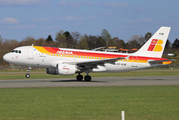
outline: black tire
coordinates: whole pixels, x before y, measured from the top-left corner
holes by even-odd
[[[81,75],[77,75],[76,79],[79,81],[82,81],[83,80],[83,76]]]
[[[91,81],[91,76],[87,75],[85,77],[85,81]]]
[[[25,76],[26,78],[30,78],[30,74],[27,73]]]

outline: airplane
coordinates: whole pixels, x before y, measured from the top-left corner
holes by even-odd
[[[171,27],[161,27],[137,52],[133,53],[117,53],[97,51],[87,50],[74,49],[62,48],[49,47],[37,46],[26,46],[18,47],[3,56],[3,58],[6,62],[21,66],[29,66],[28,73],[25,75],[27,79],[30,77],[30,73],[31,67],[47,68],[45,73],[55,75],[73,75],[77,73],[76,79],[79,81],[83,81],[83,76],[80,74],[84,72],[87,74],[84,78],[85,81],[91,81],[92,78],[89,74],[91,72],[122,72],[131,71],[160,66],[171,64],[172,61],[161,57],[162,56],[167,39],[170,31]]]

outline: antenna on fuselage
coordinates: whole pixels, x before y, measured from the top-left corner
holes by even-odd
[[[32,46],[34,45],[33,43]]]

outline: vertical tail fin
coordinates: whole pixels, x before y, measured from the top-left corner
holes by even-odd
[[[156,57],[161,58],[166,44],[168,37],[171,27],[161,27],[146,43],[136,52],[133,54],[139,55],[152,57]]]

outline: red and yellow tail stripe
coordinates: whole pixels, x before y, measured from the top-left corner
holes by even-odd
[[[163,40],[159,39],[153,39],[151,42],[150,47],[149,45],[148,51],[152,51],[159,52],[163,50],[162,43],[163,45]]]

